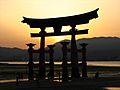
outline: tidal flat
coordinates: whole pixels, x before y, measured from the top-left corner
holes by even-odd
[[[0,66],[0,81],[3,80],[5,80],[16,79],[16,75],[19,73],[23,74],[23,78],[27,78],[28,74],[27,76],[28,72],[28,65],[26,64],[5,64],[1,63]],[[88,73],[88,77],[94,77],[96,72],[99,72],[99,77],[120,77],[120,67],[118,66],[98,66],[88,65],[87,69]],[[55,65],[54,67],[54,71],[55,77],[58,77],[58,74],[59,72],[61,76],[62,74],[62,66],[60,65]],[[38,64],[35,64],[34,67],[34,73],[38,73]],[[46,64],[46,77],[49,71],[49,64]],[[68,67],[69,76],[70,78],[71,71],[71,67],[69,64]],[[80,69],[82,68],[80,64],[79,66],[79,71],[80,75],[82,70]]]

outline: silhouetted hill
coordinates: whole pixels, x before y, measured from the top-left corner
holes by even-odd
[[[27,59],[27,52],[28,51],[24,50],[17,48],[10,48],[4,47],[0,47],[0,60],[23,60]]]
[[[116,37],[95,37],[93,38],[88,38],[80,39],[75,42],[77,42],[77,46],[80,50],[81,46],[78,44],[83,43],[88,43],[87,50],[87,59],[90,60],[120,60],[120,38]],[[54,48],[55,50],[55,56],[56,56],[60,55],[59,56],[58,58],[56,57],[56,59],[62,59],[61,58],[61,48],[60,50],[61,45],[57,43],[56,42],[56,47]],[[81,58],[80,56],[80,52],[79,54],[78,52],[79,58]],[[70,44],[69,43],[68,48],[70,48]],[[67,41],[68,43],[68,40]]]
[[[87,59],[90,60],[120,60],[120,38],[114,37],[95,37],[93,38],[88,38],[80,39],[75,42],[77,42],[77,46],[80,50],[81,46],[78,44],[83,43],[88,43],[87,50]],[[10,48],[0,47],[0,60],[26,60],[28,59],[28,55],[27,50],[24,50],[16,48]],[[61,44],[58,41],[56,44],[55,42],[54,53],[54,59],[57,60],[61,60],[62,58]],[[46,59],[48,60],[49,57],[46,53]],[[79,59],[81,58],[80,53],[78,53],[79,57]],[[70,53],[68,53],[68,58],[70,58]],[[69,42],[71,41],[69,40],[63,40]],[[70,44],[69,43],[68,48],[70,48]],[[38,57],[37,55],[36,60]]]
[[[76,42],[80,43],[84,42],[89,44],[87,48],[87,58],[91,60],[95,59],[96,60],[105,60],[103,59],[108,60],[120,60],[120,38],[114,37],[95,37],[97,38],[92,38],[79,40]]]

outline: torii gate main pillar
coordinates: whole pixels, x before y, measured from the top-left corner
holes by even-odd
[[[71,61],[72,69],[72,73],[71,77],[74,78],[79,78],[80,76],[78,66],[78,52],[77,54],[78,50],[77,52],[77,47],[75,38],[76,32],[77,31],[75,27],[77,26],[75,25],[71,25],[72,29],[71,30],[71,36],[72,34],[71,41]]]
[[[45,36],[46,32],[45,31],[45,27],[41,27],[41,33],[40,31],[41,36],[40,47],[39,60],[39,78],[41,79],[45,79]]]

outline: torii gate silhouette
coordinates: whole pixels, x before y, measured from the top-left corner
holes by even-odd
[[[36,19],[23,17],[24,20],[21,22],[26,23],[31,27],[29,28],[39,28],[42,30],[38,33],[31,33],[31,37],[41,37],[40,45],[39,60],[39,78],[44,79],[45,79],[45,37],[50,36],[56,36],[67,35],[71,35],[71,57],[72,73],[72,78],[76,78],[80,77],[78,67],[78,62],[77,47],[75,37],[76,34],[88,34],[88,29],[82,30],[78,30],[75,28],[77,24],[78,25],[85,24],[89,23],[89,20],[93,19],[98,17],[97,11],[100,9],[95,9],[97,10],[94,10],[90,12],[82,14],[71,16],[55,18],[41,19]],[[61,32],[62,26],[71,26],[71,30],[69,31]],[[50,33],[48,33],[44,30],[48,27],[52,27],[54,28],[54,32]]]

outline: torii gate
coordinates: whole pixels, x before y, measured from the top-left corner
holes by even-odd
[[[21,22],[29,24],[30,26],[30,28],[39,28],[42,30],[38,33],[31,33],[31,37],[41,37],[40,45],[39,60],[39,78],[44,79],[45,79],[45,37],[50,36],[56,36],[67,35],[71,35],[71,57],[72,73],[72,78],[78,78],[80,75],[79,76],[78,63],[77,46],[76,45],[75,35],[80,34],[88,34],[88,29],[84,30],[79,30],[79,32],[76,28],[75,29],[76,25],[85,24],[89,23],[89,20],[93,19],[98,17],[97,11],[100,9],[95,9],[97,10],[94,10],[90,12],[78,15],[71,16],[65,17],[54,18],[42,19],[37,19],[22,17],[25,19]],[[62,26],[71,26],[71,30],[69,31],[61,32]],[[48,27],[52,27],[54,28],[54,32],[50,33],[46,33],[45,28],[47,28]]]

